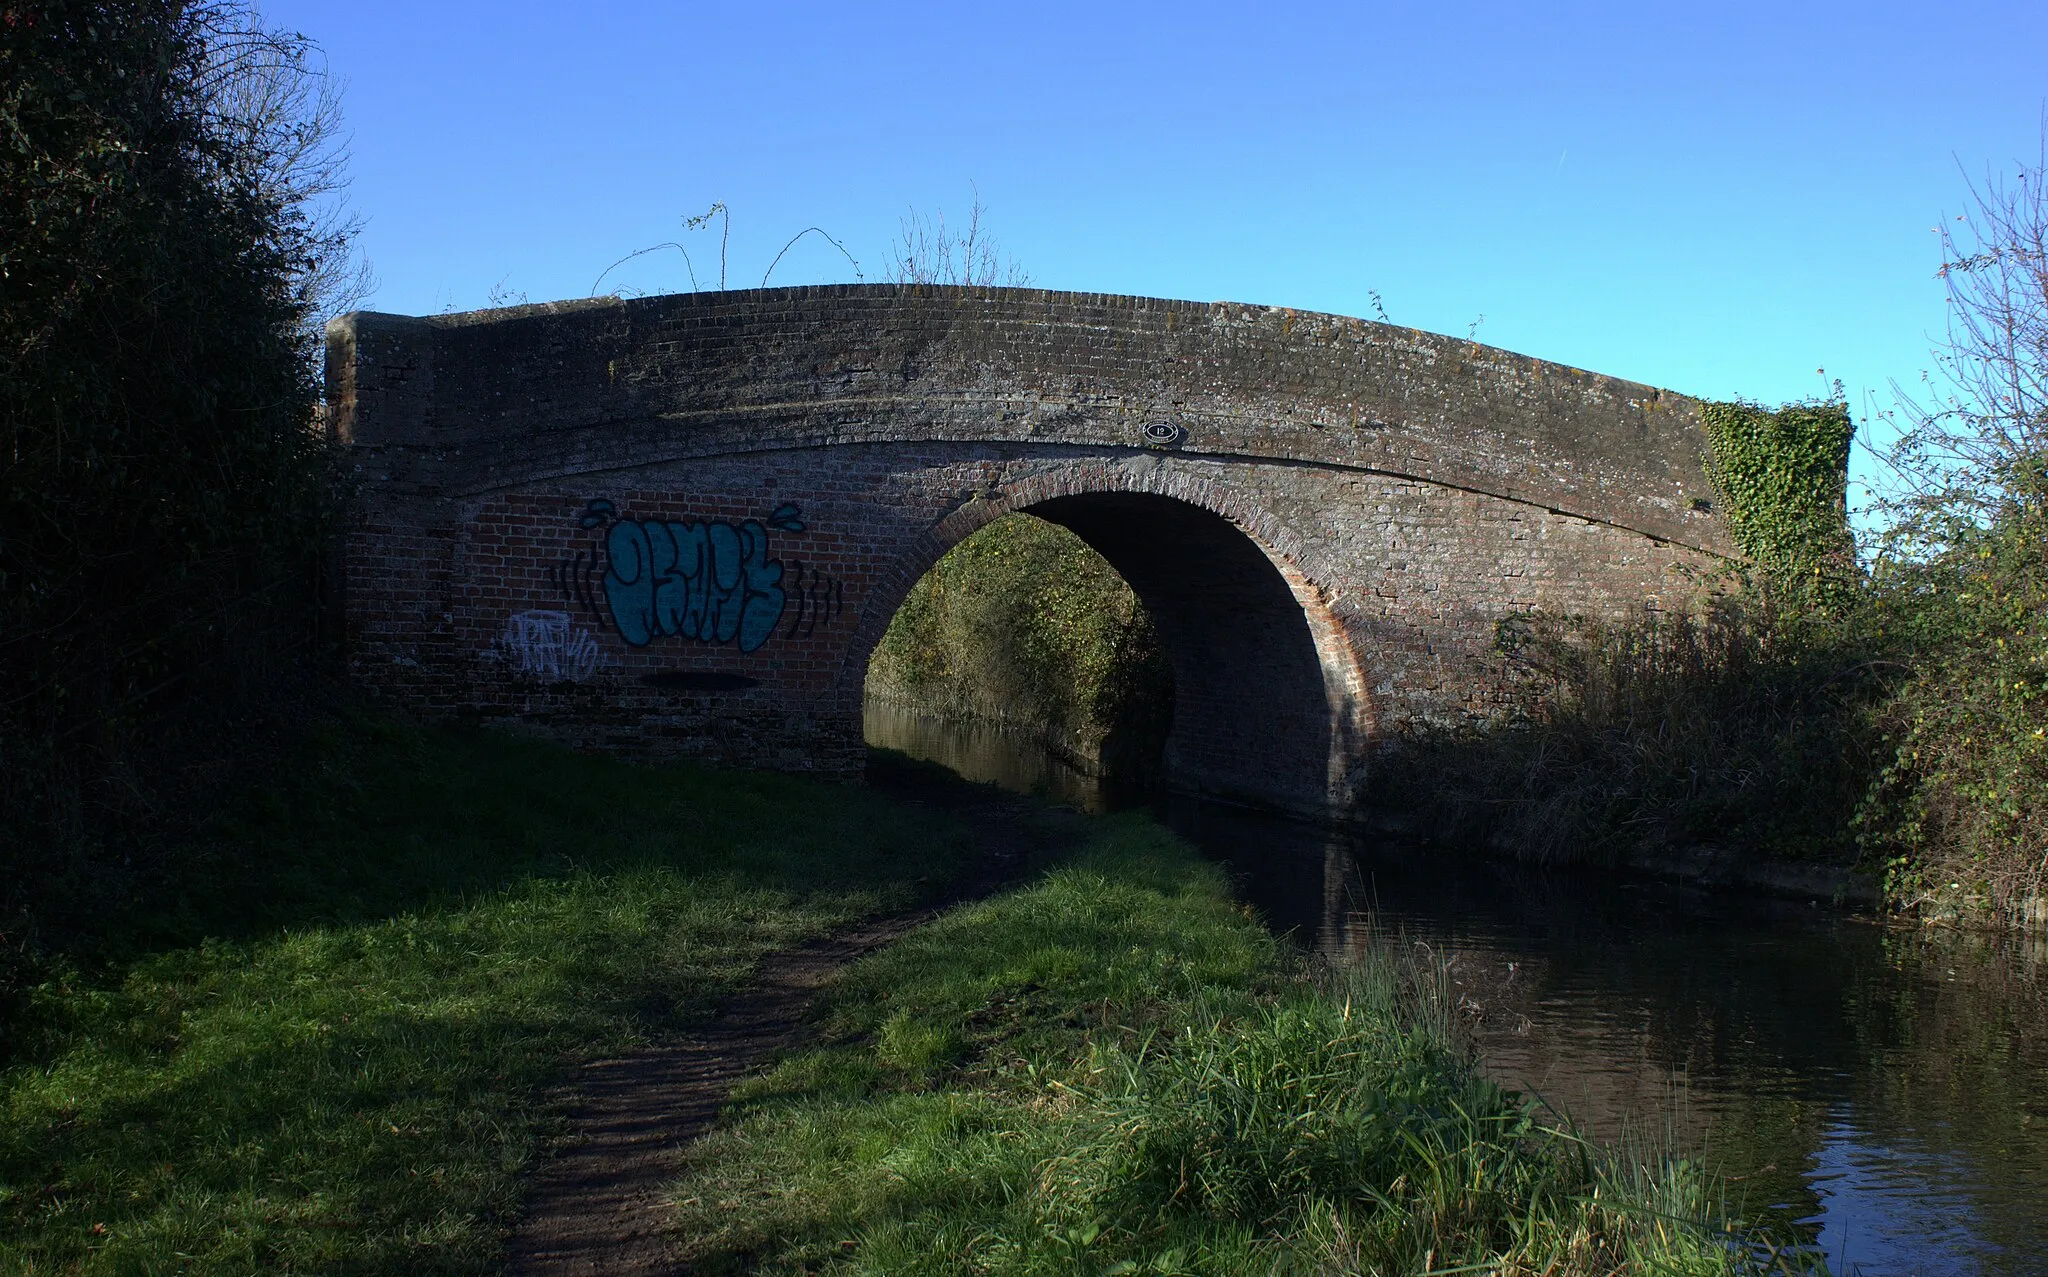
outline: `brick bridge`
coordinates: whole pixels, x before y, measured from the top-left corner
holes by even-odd
[[[1686,397],[1415,330],[1287,309],[1024,290],[863,285],[594,300],[423,318],[357,312],[328,329],[328,420],[362,480],[345,547],[345,605],[351,670],[372,693],[415,715],[512,725],[590,748],[772,768],[851,772],[862,764],[862,690],[870,653],[908,590],[945,550],[1001,514],[1022,509],[1069,527],[1104,555],[1142,598],[1169,653],[1178,691],[1165,764],[1180,785],[1309,812],[1342,812],[1352,805],[1374,746],[1413,721],[1485,713],[1501,694],[1491,646],[1497,619],[1530,608],[1616,616],[1689,596],[1681,570],[1732,553],[1704,473],[1697,407]]]

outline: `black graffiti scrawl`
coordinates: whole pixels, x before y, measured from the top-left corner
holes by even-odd
[[[770,529],[799,534],[806,529],[796,505],[780,505],[763,521],[620,519],[611,501],[593,499],[578,522],[587,530],[605,529],[601,565],[597,553],[580,553],[557,569],[556,578],[564,592],[598,615],[597,596],[601,592],[614,629],[627,644],[640,648],[661,637],[677,637],[705,644],[734,644],[743,652],[755,652],[771,638],[790,604],[783,561],[769,557]],[[831,611],[837,613],[838,588],[796,562],[791,581],[799,607],[790,628],[816,624],[821,587],[829,590]]]

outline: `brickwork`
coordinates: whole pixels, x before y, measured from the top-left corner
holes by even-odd
[[[1688,399],[1412,330],[1263,308],[1035,292],[866,286],[573,303],[423,320],[359,313],[329,329],[329,419],[365,481],[344,554],[351,667],[365,688],[418,715],[490,721],[609,751],[844,772],[859,766],[861,689],[868,656],[910,585],[949,547],[998,515],[1025,508],[1074,528],[1131,581],[1165,639],[1180,688],[1168,766],[1184,784],[1310,811],[1345,808],[1375,747],[1413,719],[1487,713],[1500,695],[1488,656],[1497,619],[1535,606],[1609,615],[1684,598],[1683,572],[1730,552],[1701,470],[1702,435]]]

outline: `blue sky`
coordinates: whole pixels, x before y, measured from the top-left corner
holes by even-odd
[[[1276,304],[1371,317],[1375,290],[1391,320],[1583,367],[1706,396],[1782,401],[1815,395],[1839,378],[1860,418],[1920,374],[1944,322],[1934,225],[1966,202],[1965,179],[2038,155],[2048,92],[2048,4],[1991,0],[1954,19],[1930,4],[1306,5],[1097,4],[1009,6],[592,3],[581,5],[270,1],[266,17],[317,39],[346,87],[355,208],[370,219],[362,243],[379,279],[373,307],[412,314],[587,294],[605,266],[637,248],[681,238],[708,287],[717,275],[717,231],[683,232],[681,220],[721,200],[732,209],[728,281],[753,287],[788,237],[816,224],[844,242],[870,279],[883,279],[906,211],[962,216],[978,191],[999,242],[1041,287]],[[851,280],[849,263],[814,235],[789,252],[771,283]],[[680,254],[638,258],[605,284],[653,293],[690,287]]]

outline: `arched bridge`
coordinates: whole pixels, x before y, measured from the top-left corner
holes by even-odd
[[[861,765],[863,683],[870,653],[908,589],[947,548],[1001,514],[1022,509],[1071,527],[1134,586],[1169,651],[1178,690],[1166,766],[1180,785],[1317,813],[1350,808],[1374,748],[1416,720],[1486,714],[1502,694],[1491,646],[1498,619],[1531,608],[1613,616],[1686,597],[1683,570],[1733,553],[1710,494],[1696,404],[1683,396],[1412,329],[1285,309],[1026,290],[864,285],[595,300],[423,318],[357,312],[328,330],[328,419],[362,480],[344,555],[351,670],[374,693],[417,714],[523,725],[585,747],[776,768],[850,771]]]

